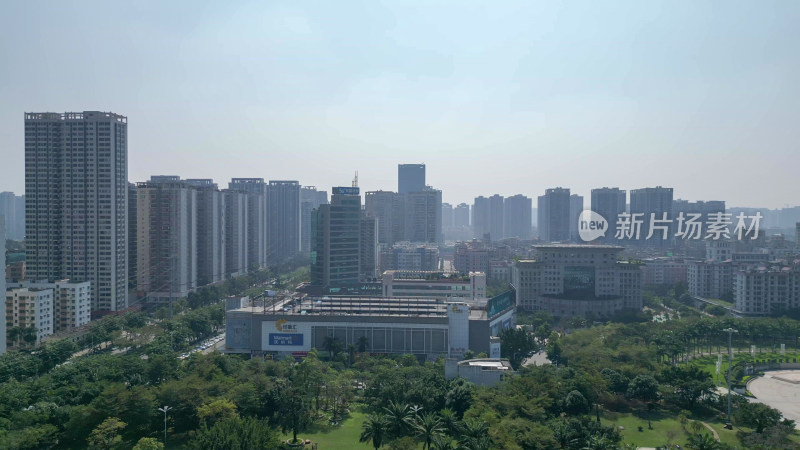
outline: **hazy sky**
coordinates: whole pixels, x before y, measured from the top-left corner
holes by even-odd
[[[427,163],[427,183],[443,190],[444,202],[471,202],[476,195],[521,193],[535,198],[548,187],[563,186],[587,197],[592,187],[617,186],[626,189],[659,185],[674,187],[676,198],[726,200],[729,206],[779,206],[800,204],[800,84],[800,1],[613,1],[559,2],[293,1],[279,2],[5,1],[0,16],[0,190],[24,191],[23,112],[104,110],[129,116],[129,179],[140,182],[154,173],[213,178],[225,188],[230,177],[288,178],[329,190],[332,185],[348,185],[358,169],[361,189],[396,189],[397,163]]]

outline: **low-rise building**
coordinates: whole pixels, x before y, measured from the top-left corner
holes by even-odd
[[[486,301],[486,274],[479,272],[472,272],[465,276],[455,273],[449,273],[434,271],[385,271],[382,277],[382,287],[383,297],[412,297],[446,299],[459,299],[472,302]]]
[[[35,327],[37,344],[46,336],[53,334],[53,289],[23,288],[14,288],[6,290],[6,329],[10,330],[15,327],[24,328]]]
[[[480,358],[461,361],[453,359],[447,359],[445,362],[445,378],[450,379],[461,377],[479,386],[493,386],[502,381],[505,377],[515,373],[510,363],[507,359],[493,358]]]
[[[786,266],[776,264],[746,267],[736,271],[733,276],[733,289],[735,309],[743,314],[754,315],[768,315],[792,309],[800,308],[800,265]]]
[[[514,261],[512,286],[516,291],[516,300],[519,307],[528,311],[545,311],[556,317],[587,316],[606,317],[624,309],[642,309],[642,264],[617,260],[623,247],[611,245],[590,245],[552,244],[535,246],[535,259]]]
[[[79,327],[91,321],[91,282],[72,282],[68,279],[52,282],[35,282],[9,283],[8,288],[26,288],[40,290],[52,290],[53,316],[53,333]]]
[[[491,337],[498,336],[502,330],[516,325],[513,297],[505,297],[491,300],[488,309],[472,308],[464,302],[448,302],[427,298],[313,297],[284,301],[270,309],[258,307],[244,307],[226,312],[226,352],[279,358],[287,356],[304,357],[310,349],[327,350],[334,347],[344,350],[351,344],[359,351],[377,354],[412,354],[432,360],[440,356],[460,358],[468,351],[489,353]]]
[[[428,243],[415,243],[405,241],[396,243],[390,248],[386,248],[382,250],[380,259],[382,271],[390,270],[409,271],[435,271],[439,269],[439,249],[436,244]]]
[[[643,271],[643,280],[645,285],[673,285],[680,282],[687,283],[687,276],[688,264],[685,259],[681,258],[661,257],[643,259],[644,264]]]
[[[722,261],[707,260],[705,261],[690,261],[687,268],[687,281],[689,293],[694,296],[708,298],[723,299],[731,297],[733,288],[733,264],[730,260]]]

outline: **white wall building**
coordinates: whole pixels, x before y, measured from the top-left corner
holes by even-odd
[[[729,297],[732,293],[733,285],[733,263],[730,260],[726,261],[693,261],[688,263],[687,270],[687,281],[689,293],[692,295],[707,298],[721,299],[725,297]]]
[[[53,289],[15,288],[6,291],[6,325],[7,329],[14,327],[26,328],[35,327],[37,331],[37,344],[46,336],[53,334]]]
[[[405,297],[451,299],[459,299],[472,302],[486,301],[486,275],[481,272],[472,272],[467,276],[463,276],[453,273],[448,273],[433,271],[385,271],[382,277],[383,297]]]
[[[53,310],[53,333],[82,326],[91,320],[91,283],[87,281],[72,283],[69,279],[52,282],[35,282],[9,283],[8,288],[26,288],[34,290],[52,290]]]
[[[800,266],[786,266],[775,265],[746,268],[736,271],[733,276],[733,288],[735,309],[741,313],[755,315],[766,315],[790,309],[800,308]]]

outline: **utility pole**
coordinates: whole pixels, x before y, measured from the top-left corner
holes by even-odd
[[[158,408],[158,411],[160,411],[164,413],[164,444],[166,448],[167,438],[167,412],[173,408],[165,405],[164,407],[160,408]]]
[[[731,372],[733,359],[732,344],[732,334],[739,332],[735,329],[732,328],[728,328],[721,331],[727,332],[729,336],[728,342],[729,360],[729,364],[727,376],[728,398],[727,406],[728,406],[726,429],[732,429],[732,402],[731,398],[732,394],[731,389]]]

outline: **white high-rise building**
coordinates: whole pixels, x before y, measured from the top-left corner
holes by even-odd
[[[28,278],[32,280],[56,280],[91,281],[93,290],[92,310],[121,310],[127,306],[127,207],[127,117],[108,112],[87,111],[64,113],[25,113],[26,230],[26,259]]]

